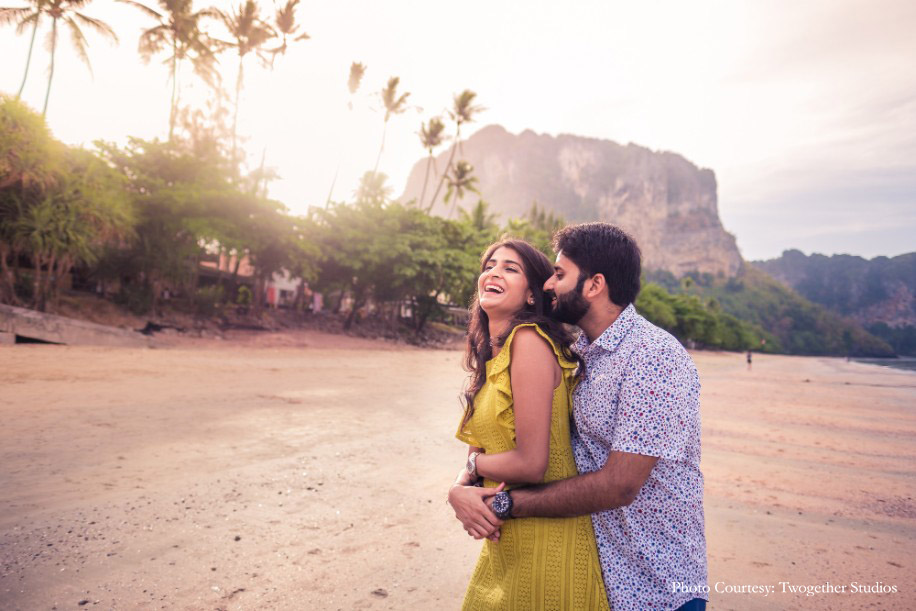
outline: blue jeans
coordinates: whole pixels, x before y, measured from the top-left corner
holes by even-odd
[[[707,601],[703,599],[699,598],[695,598],[681,606],[675,611],[705,611]]]

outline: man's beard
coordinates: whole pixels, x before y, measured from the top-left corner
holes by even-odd
[[[577,325],[579,322],[589,310],[589,303],[581,294],[586,278],[584,274],[579,277],[576,288],[563,294],[558,294],[553,292],[556,302],[551,311],[550,316],[556,320],[568,324]]]

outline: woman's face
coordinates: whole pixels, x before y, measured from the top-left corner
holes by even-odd
[[[478,279],[478,300],[481,308],[492,318],[509,318],[521,311],[532,296],[520,257],[516,251],[504,246],[495,250],[491,255]]]

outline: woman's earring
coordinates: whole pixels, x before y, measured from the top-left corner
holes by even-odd
[[[529,306],[530,305],[534,305],[535,302],[534,301],[533,297],[529,297],[527,302]]]

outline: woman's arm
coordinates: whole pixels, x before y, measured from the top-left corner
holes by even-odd
[[[540,483],[548,467],[551,413],[554,390],[559,385],[561,373],[556,357],[551,347],[533,328],[522,328],[517,331],[511,346],[510,376],[515,416],[516,436],[516,449],[496,454],[481,454],[476,458],[477,474],[491,480],[515,484]]]

